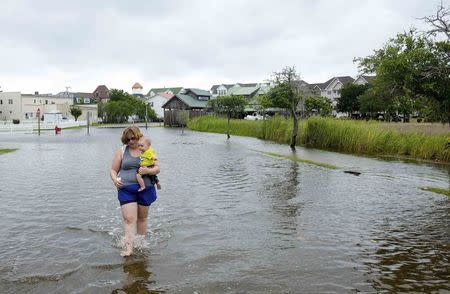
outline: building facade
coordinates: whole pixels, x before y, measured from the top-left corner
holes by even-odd
[[[36,114],[39,108],[41,115],[45,115],[46,112],[50,113],[59,112],[65,117],[70,117],[70,108],[73,104],[73,98],[68,97],[54,96],[49,94],[45,95],[39,95],[39,93],[31,94],[23,94],[20,92],[0,92],[0,120],[8,121],[15,120],[23,121],[36,119]]]

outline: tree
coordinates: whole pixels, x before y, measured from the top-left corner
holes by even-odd
[[[215,99],[208,101],[209,105],[216,111],[220,113],[225,113],[227,116],[227,138],[230,139],[230,120],[232,116],[243,112],[245,107],[247,103],[244,97],[240,96],[236,96],[230,95],[232,96],[220,96]]]
[[[436,15],[422,18],[431,26],[430,30],[424,34],[420,33],[415,29],[399,34],[394,38],[390,39],[386,45],[368,57],[355,59],[359,64],[361,71],[365,73],[376,73],[374,84],[374,93],[390,93],[384,97],[385,102],[385,108],[391,108],[396,105],[403,112],[407,121],[412,104],[414,106],[421,99],[430,99],[439,103],[441,121],[450,123],[450,23],[449,19],[450,13],[449,8],[445,8],[441,3],[437,10]]]
[[[316,113],[322,116],[327,116],[331,115],[332,111],[332,105],[330,100],[325,97],[317,96],[311,96],[306,98],[305,103],[305,110],[308,115],[312,115],[312,114]]]
[[[107,118],[107,121],[110,122],[122,123],[127,121],[129,117],[137,116],[140,120],[145,118],[145,102],[137,98],[122,90],[116,89],[112,89],[110,92],[109,102],[104,105],[103,111]],[[156,114],[152,108],[146,110],[149,118],[154,119],[156,118]]]
[[[290,112],[293,120],[293,128],[290,146],[294,152],[298,133],[298,122],[299,118],[298,113],[299,104],[304,98],[306,89],[298,85],[299,77],[294,66],[291,67],[287,66],[279,72],[274,72],[272,77],[275,85],[268,93],[267,96],[273,106],[286,109]]]
[[[81,116],[82,112],[80,108],[75,106],[71,106],[73,107],[70,107],[70,112],[73,117],[74,115],[75,121],[77,121],[78,117]]]
[[[375,118],[375,114],[384,110],[385,110],[385,105],[383,100],[379,94],[375,91],[371,88],[363,94],[359,96],[358,97],[358,103],[360,106],[360,111],[362,115],[363,113],[365,117],[370,118]]]
[[[359,111],[359,102],[358,98],[368,90],[369,86],[368,84],[364,85],[360,85],[349,83],[345,85],[340,89],[340,96],[337,100],[337,110],[340,112],[345,112],[351,115],[352,114],[357,111]]]

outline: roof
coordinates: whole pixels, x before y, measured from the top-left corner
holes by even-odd
[[[257,85],[257,83],[236,83],[236,84],[241,86],[242,87],[256,87]]]
[[[210,97],[211,95],[212,94],[208,91],[196,88],[185,88],[186,92],[189,91],[193,92],[196,96],[206,96]]]
[[[323,91],[336,79],[345,85],[346,84],[351,83],[355,80],[352,77],[348,76],[341,76],[339,77],[333,77],[323,83],[313,83],[309,84],[311,88],[311,89],[317,86],[318,87],[319,87],[321,91]]]
[[[99,90],[104,90],[109,91],[109,89],[104,85],[100,85],[98,86],[97,86],[96,90],[94,92],[98,90],[101,91]]]
[[[352,83],[354,80],[355,79],[349,76],[343,76],[341,77],[336,77],[336,79],[337,79],[342,83],[345,85],[345,84]]]
[[[75,92],[74,94],[73,92],[73,97],[76,98],[93,98],[93,94],[92,93],[80,92]]]
[[[175,94],[177,94],[184,88],[182,87],[164,87],[162,88],[153,88],[149,90],[148,94],[149,96],[151,92],[158,93],[167,92],[169,91]]]
[[[246,96],[251,95],[257,91],[258,91],[260,87],[256,87],[236,87],[229,90],[228,94],[231,95],[241,95]]]
[[[163,97],[167,99],[171,99],[174,95],[175,94],[163,93],[159,93],[158,95]]]
[[[368,83],[372,83],[376,76],[372,76],[362,75],[360,76],[363,77]]]
[[[143,89],[142,85],[140,83],[136,82],[132,87],[132,89]]]
[[[185,103],[187,105],[192,108],[206,108],[207,106],[207,101],[204,101],[196,99],[188,95],[182,94],[176,94],[164,104],[162,106],[163,109],[172,99],[178,99]]]

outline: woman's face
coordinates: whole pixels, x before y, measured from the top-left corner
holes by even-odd
[[[128,137],[128,141],[127,145],[131,148],[137,148],[138,146],[138,144],[139,138],[138,138],[134,136],[132,136]]]

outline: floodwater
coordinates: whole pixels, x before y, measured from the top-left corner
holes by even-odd
[[[183,135],[180,129],[150,128],[146,133],[150,136],[161,160],[162,170],[160,177],[163,189],[150,209],[150,231],[138,247],[134,256],[124,259],[119,256],[122,232],[120,211],[114,187],[108,177],[113,152],[120,146],[120,129],[92,129],[89,137],[84,130],[65,130],[58,136],[48,132],[40,136],[29,134],[0,134],[0,148],[20,148],[16,152],[0,155],[0,293],[295,293],[402,292],[450,292],[450,198],[421,190],[422,185],[449,188],[449,168],[444,166],[379,160],[316,150],[298,148],[297,155],[302,158],[336,165],[340,169],[334,170],[266,155],[258,151],[289,154],[288,146],[242,137],[233,137],[228,142],[225,135],[186,131]],[[348,169],[361,172],[360,176],[343,173]]]

